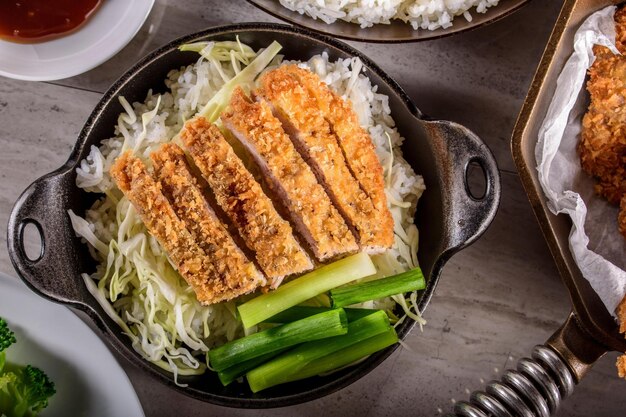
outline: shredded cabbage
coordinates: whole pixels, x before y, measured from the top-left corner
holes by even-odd
[[[199,114],[205,117],[211,122],[215,122],[228,103],[231,95],[236,86],[240,86],[249,92],[257,75],[271,63],[282,47],[278,42],[274,41],[263,51],[244,69],[231,79],[225,79],[226,84],[223,87],[202,109]]]

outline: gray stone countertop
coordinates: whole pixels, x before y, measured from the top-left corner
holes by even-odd
[[[447,38],[413,44],[384,45],[352,43],[398,81],[421,110],[434,117],[456,121],[472,129],[491,147],[499,163],[502,179],[502,201],[493,225],[475,244],[454,256],[445,267],[439,284],[424,317],[429,321],[422,331],[414,328],[403,346],[371,373],[345,389],[321,399],[293,407],[271,410],[242,410],[219,407],[188,398],[148,378],[121,356],[116,356],[133,383],[147,416],[297,416],[391,416],[402,415],[437,416],[450,411],[454,401],[468,398],[470,392],[495,379],[550,336],[566,318],[570,309],[569,300],[520,182],[510,152],[511,131],[562,2],[535,0],[508,18],[474,31]],[[11,207],[22,190],[35,179],[64,163],[85,120],[107,87],[143,55],[173,38],[212,26],[248,21],[276,21],[243,1],[222,2],[217,0],[159,0],[136,38],[112,59],[83,75],[55,82],[37,83],[0,78],[0,224],[6,224]],[[626,382],[618,379],[614,365],[617,354],[613,353],[601,358],[560,410],[558,416],[621,416],[626,408]],[[15,275],[5,248],[0,251],[0,271]],[[0,233],[0,247],[6,248],[5,235]]]

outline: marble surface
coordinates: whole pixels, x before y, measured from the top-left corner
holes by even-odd
[[[222,408],[188,398],[144,377],[132,364],[118,357],[131,379],[148,416],[253,416],[280,415],[373,416],[400,415],[437,416],[450,411],[454,400],[467,399],[471,390],[482,389],[486,381],[497,378],[523,356],[528,356],[533,346],[543,342],[561,325],[570,310],[569,300],[521,185],[510,154],[510,138],[513,126],[547,39],[561,6],[559,1],[534,1],[509,18],[472,32],[454,37],[415,44],[393,45],[354,44],[397,80],[424,112],[434,117],[458,121],[475,131],[491,147],[499,163],[502,177],[502,202],[494,224],[480,240],[448,262],[425,317],[429,322],[422,332],[415,328],[401,348],[369,375],[337,393],[307,404],[275,410],[242,410]],[[100,67],[77,77],[49,83],[32,83],[0,78],[0,223],[6,224],[12,204],[29,182],[63,164],[88,114],[108,86],[142,55],[174,38],[207,27],[245,21],[275,21],[243,1],[194,0],[180,1],[157,0],[154,10],[137,37],[126,48]],[[619,416],[626,407],[626,383],[617,378],[614,366],[616,353],[601,358],[560,410],[558,416]],[[0,271],[15,275],[5,249],[0,250]],[[6,249],[5,234],[0,234],[0,245]]]

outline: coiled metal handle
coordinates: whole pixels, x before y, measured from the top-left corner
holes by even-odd
[[[557,411],[562,400],[572,394],[576,381],[575,376],[566,363],[551,346],[538,345],[533,348],[531,358],[522,358],[517,365],[517,370],[507,370],[500,381],[493,381],[488,384],[485,391],[476,391],[471,394],[469,402],[461,401],[457,402],[454,407],[454,414],[449,414],[448,417],[517,417],[549,417]]]

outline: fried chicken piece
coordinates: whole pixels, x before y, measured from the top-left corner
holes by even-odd
[[[602,46],[595,46],[596,60],[589,70],[590,79],[587,88],[591,96],[591,101],[588,111],[584,117],[581,138],[578,148],[583,170],[597,179],[596,192],[604,197],[612,204],[618,204],[622,196],[626,191],[626,57],[615,55],[607,48]]]
[[[613,54],[607,47],[595,46],[594,51],[596,58],[589,71],[589,80],[586,86],[592,99],[588,110],[583,118],[581,138],[578,148],[583,170],[597,180],[595,191],[613,204],[619,204],[626,192],[626,56]],[[615,14],[616,28],[616,46],[620,52],[626,53],[626,10],[622,8]],[[623,203],[619,217],[620,229],[624,235],[624,205]]]
[[[154,168],[155,175],[162,187],[162,191],[173,207],[177,215],[184,223],[197,244],[205,253],[215,267],[216,278],[224,283],[228,289],[230,298],[251,292],[260,286],[266,285],[266,279],[257,269],[236,244],[215,213],[204,198],[195,178],[192,174],[182,149],[174,144],[168,143],[163,145],[150,155]]]
[[[141,160],[133,156],[130,150],[118,157],[109,172],[120,189],[134,206],[150,234],[155,237],[168,254],[170,258],[176,266],[178,271],[194,290],[199,301],[204,304],[210,304],[232,298],[233,294],[229,292],[229,288],[220,280],[216,278],[215,269],[209,258],[196,243],[194,239],[161,191],[161,185],[154,180]]]
[[[270,199],[266,196],[261,187],[244,165],[216,126],[208,122],[205,118],[200,117],[187,122],[181,134],[181,139],[192,157],[195,164],[212,190],[219,205],[236,227],[245,243],[254,253],[259,266],[271,282],[272,287],[276,285],[286,276],[303,272],[313,268],[311,260],[294,237],[291,226],[277,212]]]
[[[250,152],[268,180],[269,186],[287,209],[295,227],[311,248],[317,258],[322,261],[344,254],[355,252],[358,248],[354,239],[347,229],[346,225],[323,188],[318,182],[313,172],[296,149],[269,107],[265,102],[251,102],[241,89],[235,89],[229,105],[221,117],[224,124]]]
[[[349,169],[344,154],[330,125],[322,113],[315,99],[309,92],[305,85],[307,81],[303,82],[291,74],[287,66],[282,66],[264,74],[261,78],[259,88],[254,92],[269,103],[275,116],[279,119],[297,149],[311,167],[339,212],[345,220],[351,232],[355,235],[361,248],[369,253],[381,253],[393,244],[393,235],[383,228],[372,201],[364,191]]]

